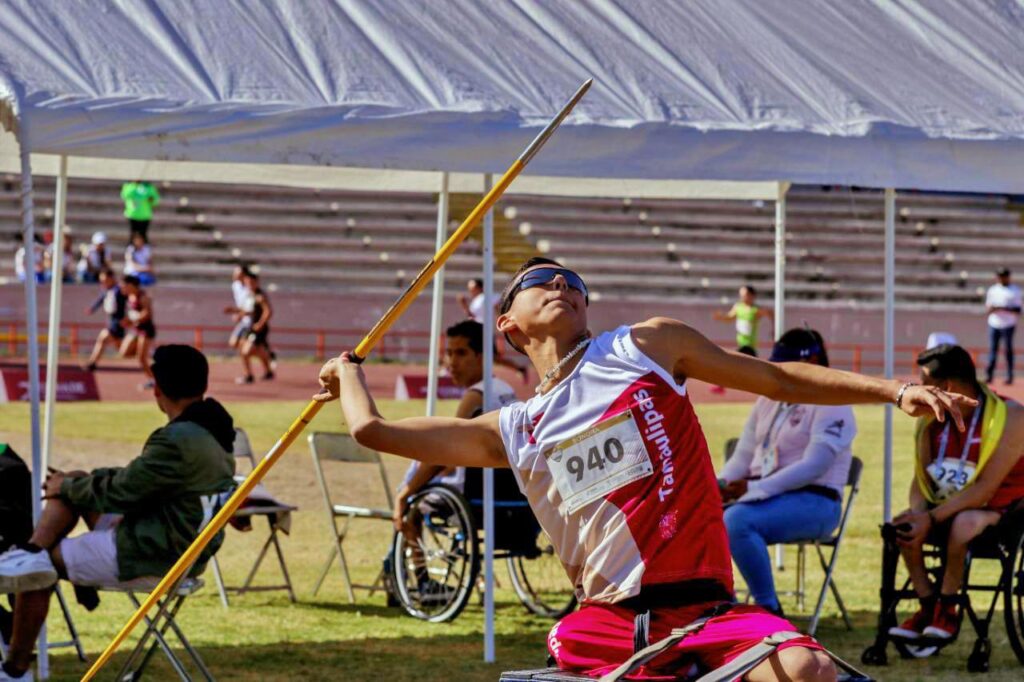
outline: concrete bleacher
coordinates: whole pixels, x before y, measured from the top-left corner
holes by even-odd
[[[225,185],[176,182],[158,184],[163,199],[150,230],[158,278],[163,284],[225,284],[235,261],[258,263],[266,285],[278,290],[401,291],[434,252],[435,197],[428,193],[342,192],[280,187]],[[505,269],[530,251],[558,258],[584,273],[597,297],[729,300],[741,284],[753,283],[767,296],[771,293],[774,268],[774,208],[771,202],[731,201],[590,199],[515,195],[506,197],[497,207],[500,246],[514,255],[501,261]],[[998,266],[1024,271],[1021,215],[1005,197],[900,193],[897,202],[897,294],[901,303],[977,305]],[[794,187],[788,196],[787,295],[796,299],[832,301],[880,301],[882,294],[883,204],[880,192]],[[69,191],[67,220],[78,243],[86,243],[95,229],[107,232],[117,267],[128,236],[117,182],[73,179]],[[21,230],[18,178],[7,176],[0,183],[0,237],[7,246],[0,267],[0,278],[13,279],[13,236]],[[460,290],[465,279],[478,274],[480,243],[470,239],[448,263],[449,289]],[[35,200],[38,230],[52,227],[53,178],[37,178]]]

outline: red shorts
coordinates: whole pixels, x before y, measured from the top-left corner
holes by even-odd
[[[701,671],[716,670],[775,632],[797,630],[790,622],[755,606],[738,605],[721,615],[710,618],[701,629],[690,635],[632,675],[628,679],[678,679],[686,676],[695,664]],[[614,605],[591,603],[564,618],[553,627],[548,636],[549,651],[561,669],[597,677],[612,671],[634,653],[634,620],[637,614],[633,609]],[[715,604],[700,604],[688,606],[652,609],[648,642],[652,644],[669,636],[672,629],[686,626],[705,614]],[[779,646],[779,650],[795,646],[821,650],[821,646],[809,635],[787,641]]]

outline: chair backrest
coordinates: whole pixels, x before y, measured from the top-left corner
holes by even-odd
[[[250,469],[255,468],[256,462],[256,457],[249,438],[245,431],[241,428],[235,427],[235,438],[233,448],[233,453],[236,460],[241,459],[248,461]]]
[[[378,452],[360,445],[348,434],[321,432],[313,432],[308,438],[316,474],[326,503],[329,508],[333,507],[322,465],[323,460],[355,464],[375,465],[378,470],[384,489],[389,508],[393,506],[392,491],[382,458]]]
[[[846,485],[853,489],[850,494],[859,489],[859,483],[863,467],[862,461],[857,457],[852,457],[848,474]]]
[[[379,453],[363,446],[358,443],[348,434],[321,432],[313,432],[308,438],[313,455],[320,460],[326,460],[357,463],[371,463],[376,464],[382,462]]]
[[[738,444],[739,438],[733,437],[726,440],[724,448],[724,461],[727,463],[734,453]]]
[[[849,489],[842,511],[841,519],[834,537],[839,538],[843,536],[855,499],[859,490],[859,484],[863,466],[862,460],[854,455],[851,459],[846,485]]]

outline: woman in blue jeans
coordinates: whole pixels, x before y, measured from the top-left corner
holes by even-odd
[[[803,540],[810,541],[829,538],[840,521],[842,496],[852,457],[851,445],[857,431],[852,407],[788,404],[761,397],[756,402],[733,454],[722,471],[719,480],[725,509],[725,520],[732,556],[749,588],[755,603],[776,613],[782,612],[775,588],[767,545]],[[785,333],[773,348],[770,360],[774,362],[803,362],[828,366],[827,352],[821,335],[813,330],[798,328]]]

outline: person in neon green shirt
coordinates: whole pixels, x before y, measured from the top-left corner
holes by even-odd
[[[125,203],[124,215],[129,221],[131,234],[141,234],[145,239],[152,216],[153,210],[160,202],[160,195],[155,186],[148,182],[139,180],[122,184],[121,197]]]
[[[758,331],[759,321],[763,318],[772,318],[772,311],[760,309],[756,304],[756,291],[752,285],[744,285],[739,290],[739,299],[727,313],[716,311],[713,315],[714,319],[720,321],[735,321],[737,350],[742,353],[757,357]]]

